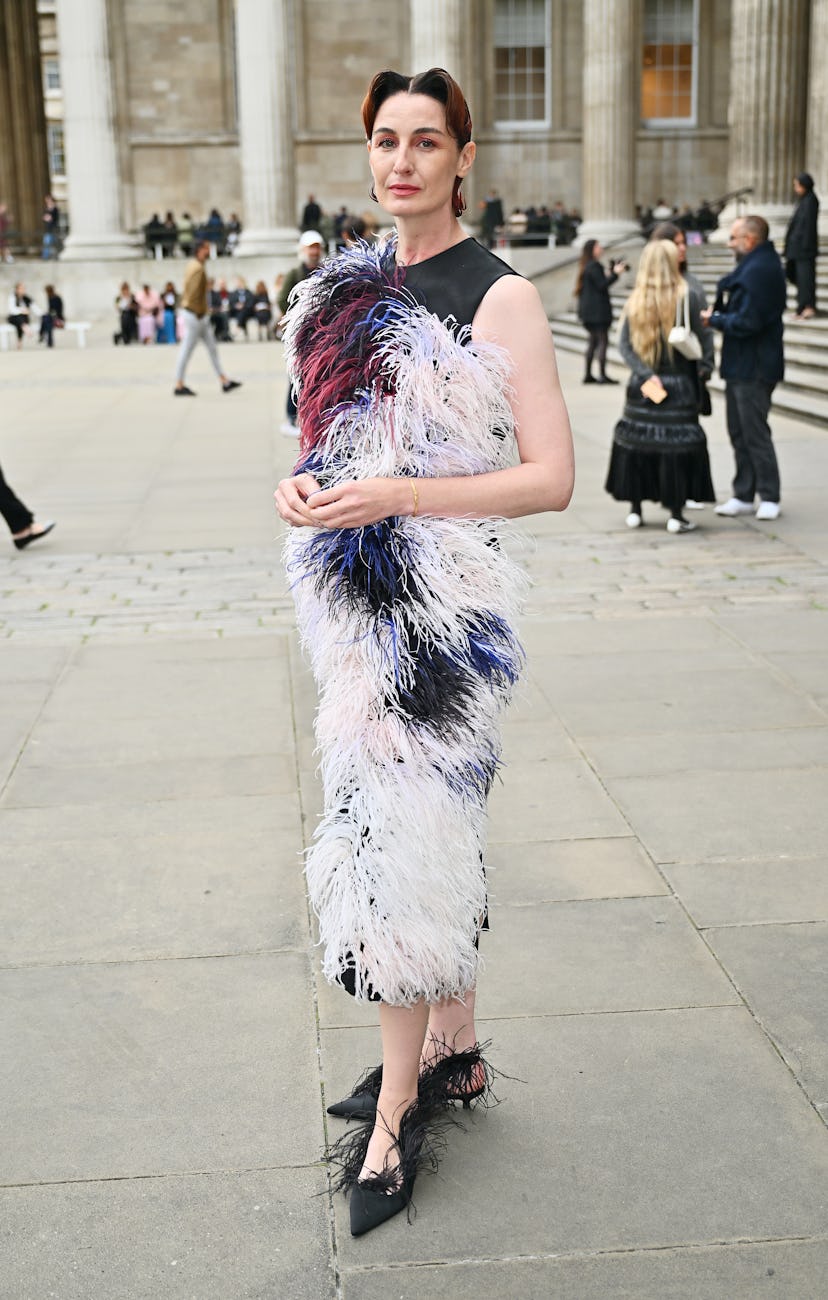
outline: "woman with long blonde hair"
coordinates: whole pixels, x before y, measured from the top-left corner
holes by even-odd
[[[698,297],[686,284],[680,272],[678,253],[672,240],[656,240],[646,245],[642,252],[635,284],[622,316],[619,349],[631,372],[623,415],[615,427],[606,490],[617,500],[631,502],[626,524],[633,529],[643,524],[642,501],[659,501],[670,513],[666,529],[672,533],[690,532],[697,526],[685,519],[682,512],[685,500],[715,501],[705,435],[699,423],[700,384],[698,362],[669,344],[672,328],[686,319],[701,348],[703,333]]]

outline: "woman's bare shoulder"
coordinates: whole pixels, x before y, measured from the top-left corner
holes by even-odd
[[[538,291],[531,282],[518,275],[506,275],[497,280],[486,293],[479,306],[473,322],[473,336],[496,342],[508,342],[540,327],[548,334],[548,321]]]

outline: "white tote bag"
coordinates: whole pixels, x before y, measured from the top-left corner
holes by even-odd
[[[668,344],[685,357],[691,360],[699,361],[702,357],[702,348],[700,340],[690,327],[689,292],[685,292],[682,298],[677,298],[676,307],[676,321],[668,336]],[[681,318],[681,308],[683,298],[683,322]]]

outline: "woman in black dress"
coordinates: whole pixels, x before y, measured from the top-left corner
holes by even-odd
[[[307,860],[308,891],[319,920],[324,975],[358,999],[379,1002],[383,1063],[334,1112],[364,1119],[342,1151],[342,1186],[351,1193],[351,1231],[357,1236],[407,1207],[429,1124],[454,1099],[468,1102],[484,1092],[486,1076],[474,1025],[477,943],[487,913],[483,856],[487,794],[498,764],[500,712],[520,671],[522,654],[513,629],[521,573],[502,546],[503,519],[566,507],[574,484],[571,439],[547,319],[535,288],[465,233],[457,220],[464,207],[461,185],[474,160],[470,113],[459,87],[442,68],[411,77],[390,71],[376,74],[362,107],[375,199],[395,220],[396,232],[380,245],[359,244],[322,265],[295,287],[286,315],[285,343],[301,433],[299,463],[276,491],[277,509],[287,523],[286,558],[299,624],[321,693],[316,722],[326,807]]]
[[[578,316],[588,333],[589,341],[585,357],[585,374],[583,382],[613,384],[619,382],[606,375],[606,361],[609,329],[612,322],[612,308],[609,291],[627,265],[622,261],[615,261],[607,273],[600,260],[603,250],[598,240],[590,239],[584,242],[575,289],[578,306]],[[599,373],[597,378],[592,375],[592,365],[594,358],[598,361]]]
[[[816,260],[818,253],[818,226],[819,202],[815,192],[813,176],[804,171],[794,178],[793,185],[797,200],[786,234],[784,250],[787,277],[795,284],[797,291],[797,308],[795,319],[801,320],[808,319],[816,314]]]
[[[697,360],[686,357],[668,343],[668,335],[678,319],[683,320],[686,301],[691,331],[699,339],[699,355],[704,331],[698,300],[680,273],[677,249],[672,239],[648,242],[642,253],[634,288],[624,309],[618,348],[631,371],[622,419],[615,426],[606,490],[617,500],[630,502],[626,525],[635,529],[643,524],[642,501],[659,501],[669,512],[666,529],[673,534],[693,531],[697,526],[683,517],[685,501],[708,502],[715,501],[705,434],[698,421],[700,392]]]

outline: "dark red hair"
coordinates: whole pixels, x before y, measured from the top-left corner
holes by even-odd
[[[399,93],[427,95],[444,106],[448,131],[461,150],[472,138],[472,122],[467,102],[459,85],[444,68],[433,68],[411,77],[388,69],[378,73],[371,80],[361,108],[361,112],[367,138],[370,142],[379,108],[388,98]],[[466,206],[460,190],[462,178],[456,177],[452,193],[452,205],[455,216],[460,217]]]

